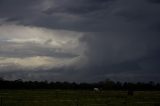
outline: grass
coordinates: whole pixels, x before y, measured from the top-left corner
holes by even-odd
[[[89,91],[84,91],[64,90],[0,90],[0,106],[160,106],[160,91],[138,91],[134,93],[134,96],[128,96],[126,91],[103,91],[99,92]]]

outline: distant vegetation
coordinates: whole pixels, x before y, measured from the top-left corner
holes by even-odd
[[[95,83],[78,83],[72,82],[74,83],[66,82],[57,82],[39,81],[24,81],[20,79],[19,80],[11,81],[5,80],[1,78],[0,79],[0,89],[63,89],[80,90],[93,90],[94,87],[104,90],[160,90],[160,83],[155,83],[151,81],[147,83],[141,82],[134,83],[126,82],[115,82],[107,79],[107,80]]]

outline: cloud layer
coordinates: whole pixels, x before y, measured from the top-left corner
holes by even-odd
[[[31,27],[16,25],[2,25],[0,28],[1,39],[0,54],[0,61],[1,67],[6,68],[10,65],[17,65],[14,67],[20,67],[30,69],[28,68],[34,69],[32,68],[43,67],[41,66],[48,68],[60,67],[64,65],[71,65],[71,63],[76,62],[79,58],[83,57],[83,54],[84,50],[78,39],[82,36],[82,33],[75,32],[71,31],[57,30],[52,30],[43,28]]]
[[[159,44],[160,36],[160,5],[159,0],[91,0],[36,0],[12,0],[14,1],[6,0],[0,0],[0,66],[3,71],[1,71],[1,76],[9,79],[10,78],[14,79],[19,78],[33,80],[56,80],[65,81],[63,80],[72,81],[96,81],[103,80],[107,78],[110,78],[114,80],[131,81],[148,81],[153,80],[159,82],[160,71],[160,42]],[[16,68],[11,68],[16,66]]]

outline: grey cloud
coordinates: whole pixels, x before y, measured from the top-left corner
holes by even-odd
[[[25,17],[30,14],[30,15],[34,12],[35,12],[33,7],[36,5],[38,5],[39,1],[40,0],[33,0],[35,1],[29,0],[16,0],[12,1],[8,0],[1,0],[0,7],[0,11],[1,17],[5,17],[9,16],[9,18],[20,17]]]
[[[22,17],[11,17],[13,18],[8,18],[4,21],[11,22],[15,22],[20,20],[24,20],[23,19]]]
[[[159,20],[159,7],[148,4],[143,1],[126,1],[126,3],[122,0],[121,1],[111,0],[81,0],[77,1],[71,0],[68,1],[64,0],[60,1],[56,0],[51,1],[49,0],[50,6],[46,10],[41,7],[41,6],[45,1],[36,1],[38,0],[32,1],[28,1],[22,2],[18,0],[16,0],[16,1],[12,3],[8,1],[4,1],[3,5],[1,8],[1,17],[3,17],[7,18],[6,22],[12,22],[16,21],[18,25],[19,24],[35,26],[39,26],[56,29],[63,29],[89,32],[96,31],[102,32],[103,31],[108,31],[116,29],[117,30],[121,30],[121,28],[126,28],[124,27],[118,27],[128,24],[128,23],[123,21],[126,21],[121,19],[123,18],[129,21],[140,20],[135,24],[140,24],[139,27],[145,27],[149,25],[144,23],[146,23],[146,22],[151,24],[154,23]],[[44,15],[44,13],[47,14],[52,14],[50,15]],[[36,6],[39,4],[40,6]],[[120,17],[117,16],[122,16]],[[130,24],[129,27],[131,26]]]
[[[0,71],[0,77],[11,80],[21,79],[26,80],[35,80],[42,81],[40,80],[56,81],[75,81],[79,82],[83,80],[83,79],[80,78],[82,77],[79,72],[72,67],[64,67],[49,69],[44,69],[40,67],[33,70],[34,69],[27,69],[27,72],[26,69],[20,68],[15,69],[15,68],[11,68],[15,65],[11,65],[10,68],[13,69],[11,70],[6,69],[8,68],[4,68],[3,71]],[[71,76],[72,74],[72,78]]]
[[[153,3],[158,3],[159,5],[160,1],[158,0],[147,0],[148,2]]]
[[[140,80],[145,81],[151,80],[158,81],[160,73],[159,71],[160,67],[159,62],[160,58],[159,54],[160,46],[159,40],[160,40],[159,32],[160,14],[159,0],[104,0],[56,0],[50,1],[50,6],[44,9],[42,9],[39,5],[36,9],[37,4],[42,4],[46,1],[26,1],[22,3],[17,4],[18,2],[13,3],[13,5],[9,4],[12,3],[4,0],[0,7],[0,18],[7,18],[6,23],[15,22],[15,21],[19,24],[33,26],[37,26],[55,29],[62,29],[66,30],[79,31],[87,34],[82,37],[80,42],[86,43],[88,49],[85,54],[89,61],[87,65],[81,69],[76,69],[72,71],[67,71],[72,69],[71,67],[67,70],[65,68],[61,68],[62,72],[60,70],[58,74],[52,74],[51,75],[52,71],[48,72],[40,72],[40,74],[35,72],[28,74],[34,78],[39,79],[38,75],[39,76],[43,76],[43,78],[51,79],[51,76],[57,75],[58,77],[55,76],[55,79],[63,80],[84,80],[89,81],[98,80],[102,80],[108,77],[117,80],[126,80],[131,78],[131,81]],[[56,53],[54,48],[53,50],[49,51],[50,48],[46,48],[37,46],[32,47],[28,48],[21,53],[27,55],[33,55],[32,50],[37,54],[41,55],[58,56],[74,57],[75,56],[70,54]],[[23,76],[23,74],[20,75],[16,72],[11,74],[14,76]],[[10,5],[6,8],[6,4]],[[49,39],[46,43],[50,43]],[[22,7],[18,5],[23,4]],[[10,54],[14,54],[12,51]],[[73,75],[72,79],[70,75]]]
[[[98,20],[93,18],[106,13],[102,13],[99,11],[105,11],[117,0],[99,0],[101,1],[96,0],[90,1],[92,0],[84,0],[76,1],[72,0],[66,1],[65,0],[61,1],[53,0],[55,1],[49,1],[51,6],[46,10],[40,7],[42,6],[45,1],[38,1],[31,2],[29,1],[21,2],[17,0],[12,4],[9,2],[8,1],[4,2],[3,6],[0,9],[4,11],[0,11],[1,15],[1,17],[3,17],[7,18],[6,22],[15,22],[18,24],[28,25],[35,26],[39,26],[57,29],[63,29],[83,31],[87,30],[91,31],[91,29],[97,30],[95,29],[97,28],[92,28],[90,27],[95,26],[91,24]],[[82,27],[84,24],[87,25],[87,29]],[[44,13],[49,14],[53,14],[51,15],[45,15]],[[36,6],[39,4],[41,6]],[[23,8],[21,7],[22,5],[23,7]],[[29,4],[31,5],[26,5]],[[96,22],[95,25],[97,24]]]
[[[160,32],[160,22],[155,22],[157,23],[153,23],[153,24],[149,26],[149,30],[150,29],[153,31]]]
[[[134,20],[138,21],[142,21],[147,18],[146,16],[147,14],[140,10],[128,10],[124,9],[126,10],[122,10],[116,13],[117,16],[121,16],[127,20],[125,21],[136,21]],[[140,11],[141,11],[141,12],[140,13]]]
[[[45,46],[47,47],[38,44],[26,43],[21,44],[13,43],[3,42],[3,45],[1,41],[0,45],[1,43],[0,50],[0,56],[3,57],[12,57],[16,58],[14,57],[22,58],[27,57],[42,56],[56,57],[59,58],[73,58],[79,56],[76,54],[64,52],[61,51],[60,48],[55,48],[49,47]]]
[[[44,13],[48,14],[61,13],[71,14],[78,15],[83,15],[98,11],[104,9],[108,8],[108,7],[110,3],[110,2],[114,2],[116,0],[82,0],[78,1],[70,0],[70,2],[66,5],[67,4],[63,5],[62,3],[63,3],[62,1],[58,1],[57,5],[60,5],[56,7],[54,7],[54,6],[44,11]]]

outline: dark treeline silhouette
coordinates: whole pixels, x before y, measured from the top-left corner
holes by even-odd
[[[160,90],[160,83],[155,83],[151,81],[147,83],[141,82],[133,83],[127,82],[121,83],[123,82],[115,82],[107,79],[107,80],[95,83],[78,83],[72,82],[74,83],[66,82],[55,82],[39,81],[24,81],[20,79],[13,81],[5,80],[1,78],[0,79],[0,89],[63,89],[80,90],[93,90],[94,87],[99,88],[103,90]]]

